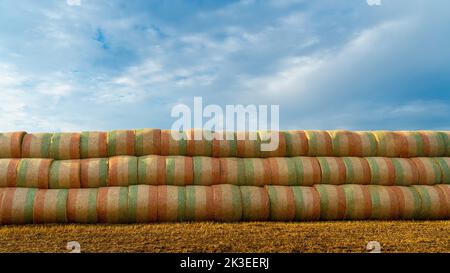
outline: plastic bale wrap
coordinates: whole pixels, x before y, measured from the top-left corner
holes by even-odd
[[[438,164],[440,168],[441,172],[441,183],[444,184],[450,184],[450,158],[448,157],[436,157],[438,158],[433,158]]]
[[[297,130],[291,130],[287,131],[284,131],[284,135],[286,148],[286,156],[304,156],[308,155],[308,140],[305,131]]]
[[[19,164],[20,159],[0,159],[0,188],[9,187],[15,187],[17,184],[17,168]]]
[[[81,185],[80,178],[81,173],[80,169],[80,160],[58,160],[53,162],[50,168],[49,183],[49,188],[54,189],[80,188]]]
[[[440,184],[441,182],[442,175],[440,167],[437,161],[432,158],[424,157],[418,157],[416,158],[412,158],[410,159],[415,165],[418,171],[418,184],[425,185],[429,185]]]
[[[318,191],[313,187],[296,186],[291,188],[294,196],[295,206],[295,216],[294,220],[299,221],[311,221],[320,219],[320,197]]]
[[[8,133],[0,133],[0,158],[20,158],[22,154],[21,151],[22,140],[25,134],[25,132],[10,132]]]
[[[97,198],[97,216],[100,223],[128,223],[128,187],[102,187],[104,188],[99,188]]]
[[[445,195],[443,191],[439,188],[434,186],[424,185],[415,185],[411,187],[417,191],[420,196],[421,202],[421,209],[419,219],[445,219],[447,215],[448,205],[447,200]]]
[[[136,139],[134,130],[116,130],[108,132],[107,138],[108,156],[124,156],[126,155],[131,156],[135,156],[135,141]]]
[[[285,132],[281,131],[258,131],[259,138],[261,141],[261,157],[267,158],[268,157],[282,157],[286,156],[286,145]]]
[[[409,159],[405,158],[394,158],[390,159],[392,160],[395,170],[395,185],[401,185],[405,186],[410,185],[414,185],[419,183],[419,173],[417,168],[413,161]]]
[[[410,186],[392,186],[394,187],[389,187],[395,194],[396,199],[398,204],[398,218],[403,219],[416,219],[420,218],[421,206],[421,200],[420,196],[417,191],[417,190]]]
[[[338,157],[317,157],[320,165],[321,171],[321,184],[329,184],[338,185],[346,183],[346,167],[342,158]]]
[[[161,130],[161,155],[187,155],[187,135],[185,131],[184,131]]]
[[[199,156],[199,157],[192,157],[193,163],[193,184],[198,185],[202,185],[206,186],[220,183],[220,160],[217,158]]]
[[[269,162],[270,167],[271,179],[271,184],[276,185],[298,185],[296,167],[295,162],[292,158],[284,157],[276,157],[272,158],[265,159]]]
[[[308,141],[308,155],[311,156],[333,156],[332,142],[330,134],[326,131],[320,131],[314,130],[312,131],[305,131]]]
[[[67,209],[68,193],[68,189],[39,189],[36,193],[34,202],[33,213],[33,223],[37,224],[42,223],[67,223],[67,217],[66,213]]]
[[[155,222],[157,221],[158,193],[158,187],[150,185],[133,185],[128,188],[128,219],[129,223],[144,223]]]
[[[108,186],[123,186],[136,185],[138,182],[137,176],[138,170],[138,161],[137,157],[131,156],[116,156],[109,158],[108,179]]]
[[[97,223],[97,204],[98,188],[94,188],[90,189],[68,189],[67,214],[67,219],[69,223],[90,223],[92,224]]]
[[[441,134],[444,139],[444,141],[446,148],[445,156],[450,156],[450,131],[445,131],[441,132],[443,134]]]
[[[33,208],[34,204],[35,196],[37,189],[29,188],[4,188],[3,191],[3,196],[1,200],[0,209],[0,224],[29,224],[33,223]]]
[[[107,132],[82,132],[80,139],[80,154],[81,158],[103,158],[108,156],[107,136]]]
[[[371,196],[368,189],[368,185],[354,185],[348,184],[350,185],[344,185],[340,186],[344,189],[345,197],[346,207],[344,219],[355,220],[361,220],[370,219],[372,212],[372,203]]]
[[[55,133],[52,135],[49,153],[51,158],[58,160],[80,159],[80,145],[81,137],[80,133]]]
[[[393,186],[368,185],[367,187],[370,194],[372,211],[371,215],[371,219],[375,220],[379,220],[398,219],[399,215],[399,206],[396,193]]]
[[[215,157],[236,157],[237,155],[237,144],[236,133],[231,131],[215,131],[213,134],[214,138],[212,144],[212,156]]]
[[[239,131],[237,133],[236,131],[237,145],[237,157],[248,158],[257,158],[261,157],[261,138],[260,140],[258,132]]]
[[[262,186],[266,185],[271,184],[271,170],[269,162],[267,159],[259,158],[244,158],[245,174],[245,185],[252,186]]]
[[[158,189],[157,217],[159,222],[169,222],[184,221],[185,217],[186,195],[186,187],[159,185],[157,191]]]
[[[296,170],[297,183],[295,184],[302,186],[310,186],[321,182],[321,169],[318,161],[316,157],[293,157],[292,159],[294,162]]]
[[[434,157],[445,156],[445,149],[446,147],[445,136],[442,132],[432,131],[419,131],[415,132],[409,132],[414,137],[414,141],[409,142],[409,155],[419,157]]]
[[[45,189],[49,187],[49,178],[50,168],[53,161],[52,159],[21,159],[18,166],[17,182],[16,187],[40,188]]]
[[[362,185],[366,184],[370,184],[371,180],[371,174],[369,165],[366,158],[360,157],[342,157],[345,166],[346,172],[346,184],[358,184]]]
[[[138,184],[155,185],[160,185],[165,184],[166,180],[166,157],[157,155],[151,155],[138,158]]]
[[[330,135],[332,140],[333,154],[335,156],[365,157],[366,156],[377,156],[377,141],[375,136],[372,132],[364,131],[355,131],[337,130],[335,131],[330,131]]]
[[[371,184],[384,185],[400,185],[404,186],[418,184],[419,180],[419,174],[416,165],[410,159],[402,158],[371,157],[368,157],[367,160],[369,164],[371,175]]]
[[[50,154],[49,153],[52,135],[51,133],[36,133],[34,134],[25,134],[22,141],[22,158],[49,158]]]
[[[231,157],[229,158],[219,158],[220,166],[220,183],[222,184],[245,185],[245,166],[243,158],[237,158]]]
[[[106,187],[108,184],[108,158],[98,158],[96,159],[84,159],[80,161],[80,183],[82,188],[93,188]]]
[[[135,131],[135,151],[137,156],[154,155],[160,155],[161,153],[160,149],[161,145],[161,129],[139,129]]]
[[[195,129],[190,130],[186,131],[187,139],[186,147],[187,151],[187,155],[192,156],[205,156],[212,157],[212,152],[213,138],[214,136],[212,131],[207,130]]]
[[[447,213],[445,218],[448,219],[450,218],[450,185],[436,185],[435,187],[441,190],[443,193],[445,197],[447,208]]]
[[[240,191],[239,186],[231,185],[214,185],[210,187],[214,188],[213,189],[214,201],[214,220],[219,221],[227,222],[240,221],[242,218],[242,200]]]
[[[242,203],[242,220],[247,221],[263,221],[269,219],[270,210],[270,206],[268,194],[267,189],[263,187],[247,186],[240,186],[241,195]]]
[[[185,217],[185,221],[205,221],[214,220],[214,198],[213,191],[212,187],[206,186],[201,186],[196,185],[192,186],[186,186],[186,194]]]
[[[296,208],[295,199],[293,191],[293,187],[285,186],[274,185],[272,186],[264,186],[267,190],[269,198],[270,206],[270,220],[277,221],[294,221],[296,214]]]
[[[174,185],[178,186],[191,185],[193,184],[193,162],[192,157],[178,156],[166,156],[166,185]]]
[[[333,185],[314,185],[319,194],[320,198],[320,209],[321,207],[320,219],[325,220],[341,220],[344,218],[346,211],[346,204],[345,193],[342,187]]]

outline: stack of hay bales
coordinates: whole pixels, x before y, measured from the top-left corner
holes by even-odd
[[[28,134],[24,132],[0,133],[0,224],[57,223],[135,223],[193,221],[286,221],[400,219],[450,219],[450,133],[434,131],[303,131],[215,132],[198,130],[178,131],[154,129],[140,129],[103,132],[60,133],[38,133]],[[274,151],[261,151],[261,145],[269,143],[272,136],[277,136],[279,145]]]

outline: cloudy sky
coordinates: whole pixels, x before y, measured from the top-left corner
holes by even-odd
[[[55,131],[101,130],[150,127],[170,128],[174,120],[170,115],[171,108],[178,103],[192,105],[194,96],[202,96],[205,104],[280,104],[281,129],[450,129],[450,0],[383,0],[379,6],[370,5],[364,0],[273,0],[211,1],[47,0],[0,0],[0,130]]]

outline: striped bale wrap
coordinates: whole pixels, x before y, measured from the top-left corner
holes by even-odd
[[[135,155],[135,142],[136,138],[134,130],[116,130],[108,132],[107,138],[108,156],[120,156],[124,155],[133,156]]]
[[[53,133],[49,150],[50,158],[58,160],[80,159],[80,141],[81,137],[80,133]]]
[[[166,157],[157,155],[151,155],[138,158],[138,184],[155,185],[163,185],[166,181]]]
[[[181,132],[169,130],[161,130],[161,155],[187,155],[187,133],[184,131],[179,131]]]
[[[440,132],[442,133],[442,137],[444,138],[444,142],[446,147],[446,151],[444,155],[446,156],[450,156],[450,131],[442,131],[444,132]]]
[[[237,158],[232,157],[228,158],[219,158],[220,166],[220,184],[245,185],[245,166],[243,158]]]
[[[81,175],[80,166],[80,160],[60,160],[56,161],[53,161],[50,168],[49,183],[49,189],[61,189],[76,188],[80,188],[81,184],[80,175]]]
[[[151,185],[135,185],[128,187],[128,221],[131,223],[142,223],[155,222],[157,221],[158,193],[158,187]]]
[[[240,186],[241,195],[242,203],[242,220],[247,221],[263,221],[268,219],[270,214],[270,206],[268,193],[266,188],[262,187],[248,186]]]
[[[394,190],[396,187],[392,186],[368,185],[367,187],[370,194],[371,200],[371,209],[372,207],[371,219],[378,220],[397,219],[399,216],[399,204],[397,200],[397,196]],[[398,187],[399,188],[406,188],[404,187]]]
[[[185,217],[186,195],[186,187],[175,186],[167,185],[161,185],[157,187],[157,218],[159,222],[167,222],[184,221]]]
[[[394,184],[397,185],[404,185],[402,186],[413,185],[418,184],[419,180],[419,173],[417,168],[413,161],[409,159],[405,158],[394,158],[390,159],[392,160],[395,170],[395,180]]]
[[[220,160],[217,158],[198,156],[192,158],[193,160],[193,184],[198,185],[202,185],[206,186],[220,183],[221,172],[220,167]]]
[[[138,166],[137,168],[138,162],[137,157],[131,156],[117,156],[109,158],[108,169],[108,186],[124,186],[135,185],[138,183],[137,174]]]
[[[358,184],[362,185],[366,184],[370,184],[371,180],[371,174],[369,165],[366,158],[360,157],[342,157],[345,166],[346,174],[346,184]]]
[[[17,183],[17,168],[19,164],[20,159],[0,159],[0,188],[7,187],[15,187]]]
[[[297,130],[291,130],[287,131],[284,131],[284,135],[286,148],[286,156],[304,156],[308,155],[308,140],[305,131]]]
[[[329,184],[338,185],[346,183],[346,167],[342,158],[338,157],[317,157],[320,165],[321,171],[321,184]]]
[[[438,158],[433,158],[438,164],[440,168],[441,172],[441,183],[444,184],[450,184],[450,158],[448,157],[436,157]]]
[[[370,219],[372,212],[372,203],[371,196],[368,189],[368,185],[353,185],[350,184],[346,185],[341,186],[345,194],[345,203],[346,201],[345,210],[345,214],[344,219],[355,220],[361,220]]]
[[[37,133],[33,134],[25,134],[23,138],[22,145],[22,158],[49,158],[49,151],[51,142],[52,134],[50,133]]]
[[[8,133],[0,133],[0,158],[20,158],[21,156],[21,150],[22,140],[25,134],[25,132],[10,132]]]
[[[450,218],[450,185],[436,185],[435,187],[441,190],[443,193],[444,194],[447,206],[447,210],[446,219]]]
[[[440,184],[441,182],[441,170],[439,165],[437,161],[432,158],[424,157],[415,157],[417,158],[412,158],[410,159],[415,165],[418,171],[418,184],[423,185],[429,185]]]
[[[128,219],[128,187],[104,187],[98,189],[97,202],[97,214],[98,222],[103,223],[127,223]]]
[[[16,187],[42,188],[44,189],[48,188],[49,182],[49,174],[51,165],[53,161],[52,159],[37,159],[31,158],[33,159],[21,159],[18,166],[17,178],[17,182]]]
[[[330,131],[330,135],[332,140],[333,154],[335,156],[349,156],[353,157],[376,156],[377,154],[377,141],[375,136],[372,132],[364,131],[355,131],[355,132],[343,130],[337,130],[335,131]]]
[[[257,158],[261,157],[261,140],[258,133],[257,132],[239,131],[237,133],[236,131],[237,153],[237,157],[250,158]]]
[[[270,167],[271,179],[271,184],[278,185],[288,185],[292,186],[294,185],[298,185],[296,166],[295,162],[292,158],[284,157],[275,157],[266,159],[269,163]]]
[[[419,194],[418,194],[417,190],[412,187],[408,186],[394,186],[390,188],[394,191],[398,206],[398,218],[405,219],[418,219],[420,216],[421,206],[421,199]]]
[[[97,223],[97,204],[98,188],[93,188],[91,189],[68,189],[67,210],[67,218],[68,222],[73,223]]]
[[[137,156],[154,155],[160,155],[161,151],[160,152],[161,142],[161,129],[139,129],[135,131],[135,151]]]
[[[314,187],[297,186],[291,187],[293,193],[295,204],[295,216],[294,220],[299,221],[304,221],[319,220],[321,211],[320,210],[320,197],[318,191]]]
[[[31,188],[4,188],[3,191],[3,197],[1,198],[0,211],[0,224],[29,224],[33,223],[33,210],[35,195],[38,190]]]
[[[379,185],[400,185],[404,186],[416,184],[419,182],[419,174],[416,165],[410,159],[402,158],[369,157],[368,156],[367,160],[369,164],[371,175],[371,183]]]
[[[235,132],[225,131],[215,131],[213,134],[214,138],[212,144],[212,156],[215,157],[236,157],[237,155],[237,143],[236,136]]]
[[[208,130],[194,129],[186,131],[187,139],[187,155],[192,156],[206,156],[211,157],[212,155],[213,136],[213,132]]]
[[[271,183],[271,170],[269,161],[265,159],[261,158],[244,158],[245,178],[245,185],[252,186],[263,186]]]
[[[282,157],[286,156],[286,143],[285,132],[281,131],[258,131],[259,138],[261,141],[261,157]],[[267,148],[274,148],[273,150],[269,151],[267,151]],[[266,151],[263,151],[263,147],[265,147]],[[275,140],[276,137],[279,140]],[[275,147],[275,144],[279,144],[277,145]]]
[[[178,186],[191,185],[193,184],[193,162],[192,157],[178,156],[166,156],[166,185],[174,185]]]
[[[417,191],[420,196],[421,202],[421,209],[419,219],[445,219],[447,215],[448,208],[450,204],[448,203],[444,192],[440,188],[432,186],[426,185],[415,185],[411,187]]]
[[[296,172],[297,181],[296,185],[306,186],[310,186],[321,182],[321,169],[318,161],[316,157],[293,157],[292,160],[294,161]]]
[[[445,156],[445,150],[446,146],[444,133],[440,132],[432,131],[418,131],[416,132],[411,132],[407,133],[412,136],[407,139],[414,138],[408,142],[409,154],[410,156],[423,157],[432,157]]]
[[[295,199],[293,191],[293,187],[288,186],[270,185],[266,185],[265,187],[268,193],[270,205],[270,220],[277,221],[294,221],[296,214],[296,208]]]
[[[346,211],[346,204],[345,193],[342,187],[337,186],[333,185],[325,185],[314,185],[319,194],[320,198],[320,206],[321,210],[320,215],[320,219],[325,220],[341,220],[344,218]]]
[[[242,219],[242,200],[240,191],[239,186],[231,185],[212,185],[214,198],[213,202],[214,212],[214,220],[219,221],[229,222],[234,221],[238,221]]]
[[[377,139],[378,143],[378,151],[377,155],[384,157],[407,157],[409,153],[408,148],[408,141],[404,133],[397,131],[375,131],[374,133]]]
[[[80,183],[82,188],[91,188],[106,187],[108,184],[108,158],[98,158],[96,159],[84,159],[80,161]]]
[[[67,223],[67,217],[66,213],[67,209],[68,191],[67,189],[39,189],[36,193],[34,201],[33,214],[33,223],[37,224],[42,223]]]
[[[80,154],[81,158],[100,158],[107,157],[108,155],[107,136],[107,132],[82,132],[80,139]]]
[[[333,155],[332,142],[329,132],[325,131],[309,130],[311,131],[305,131],[308,141],[308,155],[311,156],[329,156]]]
[[[185,221],[205,221],[214,220],[214,196],[212,187],[206,186],[202,186],[194,185],[192,186],[186,186],[186,194],[185,217]]]

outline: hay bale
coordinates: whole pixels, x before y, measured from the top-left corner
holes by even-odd
[[[80,166],[80,160],[61,160],[57,161],[53,161],[50,168],[49,183],[49,188],[54,189],[80,188],[81,184],[80,173],[81,175]]]
[[[184,221],[185,217],[186,195],[186,187],[159,185],[157,191],[158,191],[157,210],[157,218],[159,222],[165,222]]]
[[[138,158],[138,184],[155,185],[160,185],[165,184],[166,180],[166,157],[157,155],[151,155]]]
[[[80,183],[82,188],[91,188],[106,187],[108,184],[108,164],[109,158],[98,158],[96,159],[84,159],[80,161]]]
[[[68,191],[67,189],[39,189],[36,193],[34,201],[33,212],[33,224],[48,223],[67,223],[67,217],[66,213],[67,209]]]
[[[445,156],[446,142],[445,138],[446,138],[445,134],[441,132],[433,131],[419,131],[414,135],[420,135],[420,138],[416,136],[419,141],[416,142],[415,149],[411,149],[410,155],[420,157],[420,156],[429,157],[434,157]]]
[[[346,201],[345,209],[345,214],[344,219],[355,220],[361,220],[370,219],[372,212],[372,203],[371,196],[367,187],[367,185],[354,185],[348,184],[350,185],[343,185],[341,186],[345,194],[345,203]]]
[[[0,224],[29,224],[33,223],[33,210],[35,195],[38,190],[31,188],[4,188],[3,191],[3,195],[0,206]]]
[[[53,161],[52,159],[36,159],[33,158],[29,159],[21,159],[18,166],[17,181],[17,187],[40,188],[44,189],[48,188],[49,182],[49,174],[51,165]]]
[[[446,184],[450,184],[450,158],[446,157],[435,157],[437,158],[432,158],[436,161],[440,168],[441,172],[441,182],[439,183]]]
[[[257,132],[239,131],[240,132],[236,132],[236,136],[237,140],[236,139],[237,147],[237,157],[250,158],[257,158],[261,157],[261,140],[259,135]]]
[[[186,195],[185,218],[186,221],[205,221],[214,220],[214,196],[212,187],[206,186],[196,186],[186,186]]]
[[[441,170],[439,165],[437,161],[432,158],[424,157],[415,157],[417,158],[412,158],[410,159],[415,165],[418,171],[418,184],[425,185],[432,185],[441,183]]]
[[[192,157],[178,156],[166,156],[166,185],[175,185],[180,186],[189,185],[193,184],[193,162]]]
[[[361,185],[366,184],[370,184],[371,180],[371,174],[369,165],[366,158],[360,157],[342,157],[345,166],[346,178],[346,184],[359,184]]]
[[[33,134],[25,134],[23,138],[22,145],[22,158],[49,158],[49,150],[51,142],[52,134],[50,133],[37,133]]]
[[[346,167],[342,158],[338,157],[317,157],[320,166],[321,172],[321,184],[329,184],[338,185],[346,183]]]
[[[291,158],[285,157],[275,157],[273,158],[269,158],[265,160],[269,162],[270,167],[271,179],[271,184],[276,185],[297,185],[297,177],[295,161]]]
[[[97,202],[98,188],[94,188],[90,189],[68,189],[67,210],[67,219],[69,223],[89,223],[93,224],[97,223]]]
[[[137,168],[138,162],[137,157],[131,156],[115,156],[109,158],[108,169],[108,186],[124,186],[135,185],[138,183],[137,174],[138,166]]]
[[[285,132],[281,131],[274,132],[270,131],[258,131],[259,138],[261,141],[261,145],[265,144],[266,145],[274,145],[270,143],[275,143],[275,140],[273,140],[273,137],[278,137],[278,146],[272,151],[262,151],[262,146],[261,149],[261,157],[267,158],[268,157],[283,157],[287,156],[286,153],[286,143]]]
[[[395,197],[397,201],[398,205],[398,218],[403,219],[418,219],[420,215],[421,207],[421,200],[420,196],[416,190],[412,187],[406,186],[394,186],[389,188],[395,193]]]
[[[346,203],[345,194],[343,188],[338,186],[332,185],[313,185],[318,192],[320,197],[320,206],[321,210],[320,217],[321,220],[341,220],[344,218],[346,211]]]
[[[446,149],[445,149],[446,151],[444,155],[446,156],[450,156],[450,131],[443,131],[441,135],[444,139],[444,144],[445,142]]]
[[[186,131],[187,141],[187,155],[192,156],[205,156],[212,157],[213,132],[208,130],[194,129]],[[201,138],[197,140],[196,138]]]
[[[383,157],[407,157],[409,152],[408,151],[408,141],[405,136],[405,135],[400,132],[396,131],[375,131],[374,133],[377,139],[378,145],[378,151],[377,155]]]
[[[284,131],[284,135],[286,148],[286,156],[304,156],[308,155],[308,140],[305,131],[297,130],[291,130],[287,131]]]
[[[415,185],[411,187],[417,191],[420,196],[421,202],[421,208],[419,216],[420,219],[446,219],[449,203],[448,203],[444,192],[440,188],[432,186],[426,185]]]
[[[436,185],[433,187],[435,187],[441,190],[445,197],[445,201],[447,208],[447,213],[445,219],[448,219],[450,216],[450,185]]]
[[[419,180],[419,173],[417,168],[415,164],[410,159],[404,158],[393,158],[390,160],[392,160],[395,170],[395,180],[394,184],[397,185],[402,185],[404,186],[409,185],[413,185],[418,184]]]
[[[161,142],[161,129],[140,129],[135,131],[135,151],[137,156],[154,155],[160,155],[161,151],[160,152]]]
[[[242,219],[242,202],[241,193],[239,187],[234,185],[212,185],[214,198],[213,202],[214,206],[214,219],[217,221],[222,221],[226,222],[239,221]]]
[[[296,185],[306,186],[310,186],[321,182],[321,169],[318,161],[316,157],[293,157],[292,159],[294,163],[296,171],[297,182]]]
[[[134,156],[135,154],[135,132],[132,130],[116,130],[108,132],[107,139],[108,155],[109,157],[114,156],[119,156],[123,155]]]
[[[332,141],[333,152],[334,156],[349,156],[353,157],[376,156],[377,154],[377,141],[375,136],[373,132],[363,131],[356,131],[336,130],[334,131],[330,131],[330,134]]]
[[[368,185],[367,187],[370,194],[371,200],[371,206],[372,210],[370,219],[379,220],[398,219],[399,215],[399,207],[398,198],[394,190],[392,190],[396,187],[388,186],[372,185]]]
[[[296,213],[296,207],[294,194],[292,189],[295,187],[286,186],[270,185],[266,185],[265,187],[268,193],[270,205],[270,220],[277,221],[291,221],[295,219]]]
[[[259,158],[244,158],[243,160],[245,168],[245,185],[252,186],[262,186],[266,185],[271,184],[271,170],[269,161],[265,159]]]
[[[241,158],[230,157],[230,158],[219,158],[220,166],[220,184],[245,185],[245,167],[244,160]]]
[[[220,160],[217,158],[198,156],[192,158],[193,160],[193,184],[198,185],[202,185],[206,186],[214,184],[219,184],[221,175],[220,164]]]
[[[157,209],[158,193],[157,186],[143,185],[133,185],[128,188],[128,219],[129,223],[140,223],[157,222]]]
[[[128,219],[128,187],[102,187],[104,188],[99,188],[97,198],[97,215],[99,223],[127,223]]]
[[[264,221],[269,218],[270,210],[269,195],[268,197],[267,189],[263,187],[247,186],[240,186],[241,195],[242,203],[242,220],[247,221]]]
[[[181,132],[169,130],[161,130],[161,155],[187,155],[187,135],[185,131],[179,131]],[[173,139],[173,135],[178,137],[174,138]]]
[[[311,156],[333,156],[332,142],[330,134],[326,131],[323,131],[311,130],[309,131],[305,131],[308,141],[308,155]]]
[[[236,157],[237,155],[237,139],[236,134],[235,132],[223,131],[217,131],[213,133],[212,152],[212,156],[215,157]]]
[[[418,171],[416,166],[410,159],[402,158],[369,157],[368,156],[367,160],[369,164],[371,175],[371,183],[379,185],[399,185],[404,186],[416,184],[419,182],[419,176]]]
[[[0,133],[0,158],[20,158],[22,153],[21,152],[22,139],[26,133],[24,132],[11,132],[9,133]]]
[[[80,140],[81,136],[80,133],[56,133],[52,135],[50,147],[49,152],[51,158],[58,160],[80,159]]]
[[[320,197],[318,191],[313,187],[296,186],[291,188],[293,193],[295,204],[295,216],[294,220],[299,221],[304,221],[319,220],[321,211],[320,208]]]
[[[17,168],[19,164],[20,159],[0,159],[0,188],[7,187],[15,187],[17,183]]]
[[[81,158],[100,158],[107,157],[108,155],[107,136],[107,132],[82,132],[80,139],[80,154]]]

